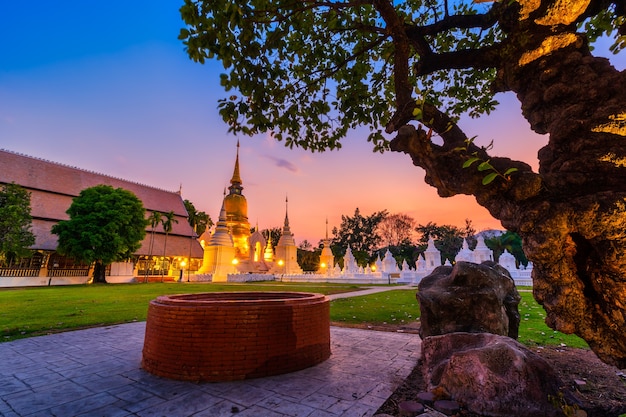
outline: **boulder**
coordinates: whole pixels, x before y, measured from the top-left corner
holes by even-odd
[[[428,337],[422,341],[422,368],[425,380],[431,392],[443,392],[472,413],[493,417],[534,417],[538,416],[555,417],[565,415],[560,406],[564,401],[570,404],[575,402],[574,397],[562,390],[562,383],[549,364],[542,358],[511,338],[487,333],[453,333],[444,335]]]
[[[521,298],[508,271],[495,263],[488,261],[481,264],[466,262],[458,262],[453,266],[439,266],[419,283],[417,296],[420,306],[420,334],[422,338],[456,332],[485,332],[517,338],[520,320],[518,305]]]

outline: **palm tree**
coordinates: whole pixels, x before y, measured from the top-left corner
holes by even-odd
[[[165,232],[165,236],[163,252],[163,258],[165,262],[166,252],[167,238],[173,227],[173,223],[178,223],[178,220],[175,219],[175,214],[173,210],[163,214],[164,218],[162,221],[163,229]],[[161,281],[163,281],[163,271],[161,268]]]
[[[151,236],[149,246],[148,260],[148,264],[151,269],[152,266],[152,255],[154,240],[155,229],[158,224],[162,222],[162,213],[157,211],[152,211],[148,219],[149,223],[151,226]],[[147,281],[148,271],[148,266],[146,266],[145,281]]]

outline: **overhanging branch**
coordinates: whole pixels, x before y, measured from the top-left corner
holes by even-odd
[[[419,61],[415,64],[416,75],[421,76],[426,75],[439,70],[462,69],[470,68],[479,69],[483,69],[497,67],[501,59],[501,47],[498,43],[483,48],[475,49],[468,49],[438,54],[428,54],[420,57]]]

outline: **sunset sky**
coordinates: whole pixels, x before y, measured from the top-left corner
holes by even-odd
[[[177,36],[183,24],[177,11],[183,0],[86,2],[75,0],[56,2],[36,0],[28,2],[1,2],[0,12],[0,148],[37,157],[176,192],[182,184],[182,196],[217,220],[224,190],[232,176],[237,139],[241,141],[240,164],[250,223],[265,228],[283,225],[286,199],[288,195],[290,226],[299,244],[304,238],[315,244],[324,237],[326,217],[331,228],[340,224],[342,214],[351,215],[358,206],[364,216],[385,209],[392,213],[407,213],[423,225],[429,222],[462,226],[468,217],[478,231],[501,226],[468,195],[442,199],[423,181],[424,171],[413,166],[408,156],[394,153],[377,154],[366,141],[367,129],[352,132],[341,150],[314,154],[299,149],[290,150],[266,137],[234,137],[218,115],[217,100],[225,95],[218,82],[222,63],[195,64],[188,59]],[[548,139],[534,134],[520,114],[518,101],[510,94],[496,97],[503,103],[497,112],[477,120],[462,120],[460,125],[469,136],[478,135],[477,143],[485,145],[494,140],[493,154],[524,160],[536,168],[536,153]],[[619,69],[626,67],[626,56],[610,59]]]

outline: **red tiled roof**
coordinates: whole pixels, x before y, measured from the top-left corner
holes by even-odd
[[[15,182],[28,190],[31,194],[31,214],[33,218],[32,230],[36,237],[34,249],[55,250],[57,243],[56,235],[50,233],[51,226],[59,221],[68,219],[66,212],[75,197],[84,189],[102,184],[125,189],[132,192],[142,201],[148,217],[152,211],[168,212],[173,210],[176,220],[167,239],[167,256],[189,256],[189,246],[191,241],[192,257],[201,258],[203,254],[202,248],[196,239],[191,239],[194,233],[187,221],[187,212],[180,194],[100,174],[0,149],[0,184]],[[151,228],[148,225],[146,237],[138,254],[147,255]],[[159,224],[155,230],[156,241],[163,242],[165,237],[163,229]],[[160,250],[153,249],[154,255],[162,255],[163,243],[160,243]]]

